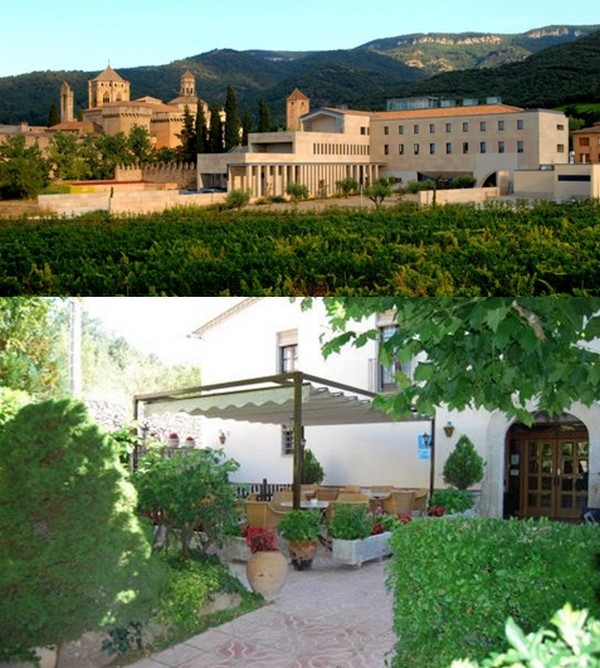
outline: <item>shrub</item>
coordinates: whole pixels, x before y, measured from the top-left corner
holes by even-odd
[[[349,177],[344,179],[336,181],[335,185],[339,192],[346,198],[351,194],[354,194],[358,191],[359,185],[358,181],[351,177]]]
[[[88,418],[82,403],[66,400],[26,405],[0,431],[0,619],[0,659],[36,646],[59,644],[79,637],[83,632],[133,619],[137,615],[148,614],[158,595],[157,565],[150,558],[150,545],[135,515],[135,492],[119,462],[114,440],[101,433]]]
[[[435,490],[431,495],[429,501],[429,509],[443,507],[446,514],[458,513],[466,511],[473,507],[474,503],[472,498],[468,493],[463,490],[459,490],[455,488],[450,487],[442,490]]]
[[[600,534],[595,526],[575,525],[529,520],[506,520],[476,518],[468,520],[428,520],[410,523],[392,535],[391,544],[393,554],[388,586],[394,590],[394,628],[399,638],[392,666],[396,668],[447,667],[455,658],[463,656],[477,662],[503,643],[505,621],[510,615],[526,634],[544,624],[551,614],[569,601],[575,607],[588,609],[596,615],[600,608],[596,597],[600,581],[597,559],[600,548]]]
[[[567,604],[552,617],[551,622],[557,631],[543,628],[526,636],[511,617],[507,620],[505,632],[511,648],[501,654],[493,653],[480,664],[458,660],[453,662],[451,668],[502,668],[506,667],[525,668],[580,667],[596,668],[600,663],[600,622],[589,616],[587,611],[577,611]]]
[[[330,520],[328,526],[328,533],[331,538],[350,540],[362,539],[368,537],[372,532],[374,524],[374,517],[367,513],[365,506],[357,504],[341,504],[335,506],[335,514]]]
[[[312,511],[299,509],[288,512],[281,520],[278,526],[278,531],[283,538],[291,542],[314,541],[319,535],[320,523],[319,525],[320,516],[318,511]]]
[[[324,473],[323,468],[313,453],[309,448],[304,448],[304,454],[301,483],[304,484],[321,484],[324,478]]]
[[[478,180],[474,177],[469,175],[462,175],[452,180],[452,188],[459,189],[463,189],[474,188]]]
[[[248,204],[250,200],[250,192],[238,189],[234,189],[227,193],[225,200],[225,204],[226,208],[234,209],[238,209],[242,208]]]
[[[370,185],[365,188],[365,195],[375,204],[376,208],[379,208],[385,199],[393,194],[393,186],[387,178],[382,177]]]
[[[183,554],[189,556],[191,539],[196,531],[202,530],[198,535],[201,550],[206,551],[211,544],[221,545],[228,527],[236,521],[235,498],[234,488],[229,484],[228,476],[240,466],[234,460],[225,458],[223,451],[207,449],[175,452],[170,457],[162,458],[155,453],[149,453],[142,458],[133,479],[139,495],[138,508],[142,514],[160,518],[168,533],[178,530]]]
[[[304,200],[308,199],[309,195],[308,187],[305,185],[297,183],[288,183],[286,187],[286,193],[291,199],[294,204],[297,204],[300,200]]]
[[[428,190],[436,190],[436,184],[434,180],[429,179],[424,181],[410,181],[407,186],[407,192],[411,194],[415,194],[421,191]]]
[[[483,479],[484,473],[484,460],[477,452],[472,442],[466,435],[462,435],[458,440],[454,449],[447,458],[443,468],[443,478],[446,483],[461,490],[466,489],[479,482]]]

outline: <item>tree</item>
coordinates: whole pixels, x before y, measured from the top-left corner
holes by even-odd
[[[53,136],[48,148],[48,155],[53,171],[53,175],[55,179],[83,180],[89,177],[92,171],[83,156],[78,139],[74,135],[61,132],[56,132]]]
[[[297,183],[288,183],[286,187],[286,194],[291,198],[292,202],[296,205],[300,200],[304,200],[308,199],[309,195],[308,187],[305,185]]]
[[[357,180],[351,177],[349,177],[344,179],[336,181],[336,187],[342,194],[346,199],[351,194],[355,193],[358,190],[359,184]]]
[[[47,121],[48,128],[58,124],[61,121],[59,112],[56,104],[53,102],[50,107],[48,117],[48,123]]]
[[[198,527],[202,527],[201,547],[205,550],[212,544],[220,544],[225,528],[236,522],[235,495],[228,476],[239,468],[237,462],[224,456],[223,451],[206,448],[189,452],[175,452],[171,457],[162,457],[155,451],[149,453],[142,458],[133,478],[138,494],[138,504],[140,512],[160,517],[167,531],[178,530],[183,555],[189,555],[191,539]]]
[[[215,101],[211,108],[208,136],[208,151],[211,153],[219,153],[223,152],[223,124],[221,118],[221,109],[219,104]]]
[[[145,127],[135,124],[130,130],[127,139],[127,148],[135,163],[140,164],[150,164],[155,161],[156,153],[148,129]]]
[[[309,448],[304,448],[304,454],[301,484],[321,484],[324,478],[324,471],[322,466],[313,453]]]
[[[262,133],[266,132],[270,132],[271,128],[271,122],[270,111],[268,106],[264,99],[259,99],[259,116],[257,132]]]
[[[370,185],[365,188],[365,195],[374,202],[376,208],[379,208],[385,199],[393,194],[393,189],[389,180],[382,177]]]
[[[499,410],[527,424],[532,424],[531,407],[559,416],[576,400],[588,406],[600,399],[600,353],[589,344],[600,335],[600,298],[551,297],[457,298],[414,299],[401,297],[355,298],[325,298],[329,321],[337,334],[322,347],[326,355],[337,352],[346,344],[360,346],[379,337],[377,328],[356,331],[349,326],[377,313],[393,311],[398,327],[390,339],[382,343],[380,359],[385,363],[415,361],[414,379],[397,373],[398,393],[378,397],[376,404],[393,415],[407,415],[413,410],[424,415],[434,415],[437,407],[445,404],[449,409],[462,410],[467,408]]]
[[[119,462],[115,443],[88,419],[82,404],[68,400],[49,400],[42,403],[26,405],[0,432],[0,589],[0,658],[18,655],[35,646],[58,645],[77,638],[84,632],[131,621],[156,604],[157,581],[148,541],[135,515],[135,492]]]
[[[0,145],[0,196],[6,199],[22,199],[35,197],[44,189],[49,182],[49,164],[42,154],[37,144],[27,147],[25,135],[21,134],[10,136]]]
[[[180,140],[180,145],[177,149],[177,157],[181,162],[188,163],[195,163],[197,158],[197,139],[195,127],[195,121],[189,109],[188,105],[184,106],[184,117],[182,131],[177,136]]]
[[[225,206],[228,208],[238,209],[242,208],[248,204],[250,200],[251,195],[249,191],[245,191],[240,189],[235,189],[227,193],[225,200]]]
[[[475,448],[473,443],[466,435],[462,435],[458,440],[453,451],[449,455],[444,464],[443,471],[443,478],[446,483],[460,490],[465,490],[482,480],[484,475],[484,461]]]
[[[55,345],[58,331],[52,318],[50,301],[37,298],[16,297],[0,299],[0,385],[39,396],[47,396],[57,388],[58,380],[58,355]]]
[[[224,134],[225,138],[225,151],[228,151],[240,145],[240,124],[237,101],[235,93],[232,87],[228,85],[227,89],[225,105],[225,130]]]
[[[241,143],[242,146],[248,146],[248,138],[249,134],[252,130],[252,123],[249,111],[247,107],[244,107],[242,114],[241,121],[242,134]]]
[[[206,116],[204,110],[204,103],[198,98],[197,104],[197,108],[195,122],[195,128],[197,144],[196,149],[198,154],[208,153],[208,142],[207,131]]]

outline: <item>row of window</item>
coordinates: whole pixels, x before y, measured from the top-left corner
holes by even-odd
[[[469,154],[471,150],[471,142],[462,142],[457,151],[463,154]],[[451,142],[445,143],[445,152],[447,155],[454,153],[457,147]],[[503,141],[498,141],[496,148],[496,153],[506,153],[506,143]],[[516,143],[516,153],[525,153],[525,143],[519,139]],[[482,141],[478,145],[479,153],[484,154],[488,152],[488,142]],[[415,155],[421,155],[421,145],[415,142],[412,146],[412,153]],[[429,155],[435,155],[438,149],[436,143],[431,143],[428,145]],[[405,155],[405,144],[401,143],[398,146],[398,155]],[[384,155],[390,155],[390,144],[384,144]],[[557,147],[557,152],[564,153],[564,145],[560,144]]]
[[[478,126],[480,132],[486,132],[493,124],[489,121],[470,122],[465,121],[459,124],[462,128],[462,132],[469,132],[471,128]],[[505,131],[508,123],[504,120],[497,120],[496,125],[498,131]],[[435,122],[428,124],[428,130],[430,134],[436,134],[438,125]],[[516,130],[523,130],[525,126],[524,119],[516,119]],[[407,132],[408,126],[401,124],[397,126],[398,134],[402,135]],[[412,124],[412,134],[420,134],[421,130],[421,124]],[[453,130],[453,123],[447,122],[443,124],[446,133],[451,133]],[[390,135],[390,126],[383,126],[384,135]],[[558,125],[557,130],[563,130],[564,126]]]
[[[370,151],[370,146],[367,144],[347,144],[313,143],[313,155],[369,155]]]
[[[576,139],[577,142],[580,147],[589,147],[590,145],[590,138],[588,137],[580,137]],[[597,137],[597,145],[600,146],[600,137]]]

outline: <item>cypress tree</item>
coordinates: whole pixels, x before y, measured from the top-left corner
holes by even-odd
[[[241,141],[241,146],[248,146],[248,135],[252,130],[252,126],[250,114],[247,107],[244,107],[242,114],[241,121],[242,134]]]
[[[193,118],[188,106],[184,106],[184,119],[181,133],[177,135],[181,143],[177,150],[177,156],[180,161],[187,163],[196,163],[196,158],[197,142],[194,118]]]
[[[52,103],[50,107],[48,118],[48,127],[51,127],[61,122],[60,115],[57,107],[55,103]]]
[[[232,87],[228,85],[225,104],[225,151],[228,151],[235,147],[240,145],[240,124],[237,101],[235,93]]]
[[[204,103],[198,98],[197,106],[197,110],[195,122],[195,126],[197,146],[197,153],[208,153],[208,146],[207,129],[206,116],[204,110]]]
[[[215,101],[211,107],[211,111],[210,118],[208,136],[208,152],[213,153],[223,153],[223,124],[221,118],[221,106]]]
[[[259,108],[258,133],[269,132],[271,128],[270,112],[269,108],[264,99],[259,100]]]

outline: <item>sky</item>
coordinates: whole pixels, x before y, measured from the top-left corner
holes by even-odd
[[[203,348],[201,339],[190,337],[191,333],[211,319],[239,302],[241,298],[237,297],[226,298],[212,297],[153,298],[149,297],[92,297],[81,299],[82,307],[92,317],[100,321],[107,332],[126,338],[138,351],[148,354],[154,353],[166,363],[191,365],[202,364]]]
[[[364,4],[351,0],[229,0],[222,2],[211,0],[108,0],[98,3],[78,0],[11,2],[2,12],[2,38],[0,42],[0,76],[11,76],[34,71],[82,70],[93,73],[102,71],[109,62],[114,69],[150,65],[160,65],[216,49],[313,50],[351,49],[372,40],[412,33],[443,32],[480,32],[519,33],[554,24],[583,25],[600,24],[600,2],[596,0],[505,0],[491,3],[480,0],[458,0],[430,3],[403,0],[375,5]]]

